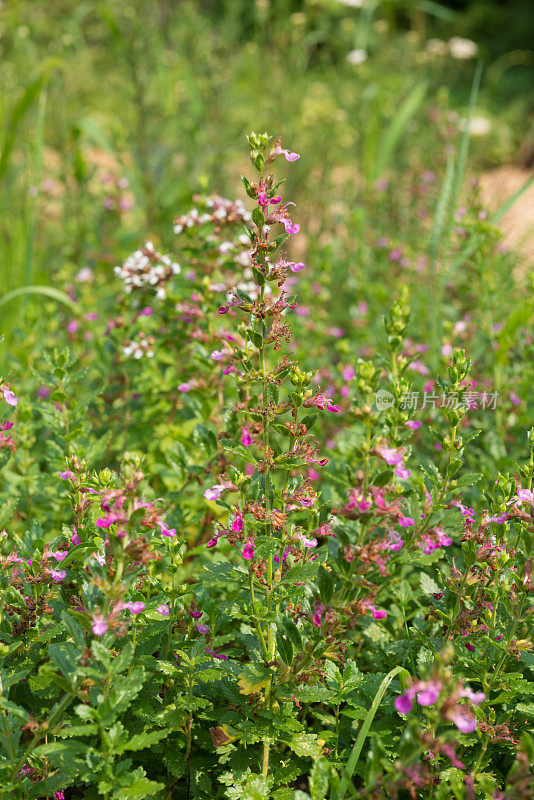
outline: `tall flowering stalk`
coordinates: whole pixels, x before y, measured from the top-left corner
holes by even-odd
[[[300,642],[300,632],[287,613],[294,598],[302,600],[305,582],[297,577],[311,576],[316,569],[312,562],[318,557],[308,555],[318,544],[318,536],[328,534],[327,525],[320,526],[316,510],[317,496],[308,477],[297,473],[312,464],[325,464],[309,431],[316,418],[315,410],[335,412],[339,410],[323,392],[311,389],[313,372],[304,373],[286,356],[278,356],[284,342],[290,343],[291,333],[288,317],[296,306],[296,299],[283,289],[289,272],[299,272],[304,266],[303,262],[291,262],[282,248],[288,237],[299,232],[300,226],[290,218],[292,203],[283,200],[279,192],[280,184],[267,169],[281,154],[291,163],[299,158],[298,154],[281,148],[280,142],[265,134],[252,133],[248,138],[251,149],[251,161],[256,171],[255,180],[243,179],[246,192],[256,203],[248,233],[250,240],[251,271],[256,289],[248,295],[238,287],[230,292],[227,304],[218,310],[221,315],[242,312],[247,316],[239,327],[241,339],[229,350],[211,355],[216,360],[224,360],[223,371],[234,376],[238,394],[227,430],[219,436],[223,448],[248,463],[244,473],[230,467],[214,487],[206,493],[207,499],[218,501],[226,490],[238,498],[226,506],[230,512],[229,523],[215,533],[209,544],[214,547],[221,536],[242,547],[241,554],[248,566],[250,611],[261,646],[267,671],[258,682],[262,689],[264,707],[271,717],[278,706],[275,668],[279,659],[289,666],[293,665],[291,640]],[[265,735],[262,762],[263,779],[268,777],[271,735]],[[245,676],[241,678],[242,693],[251,692],[249,679]],[[307,412],[300,420],[300,409]],[[286,578],[291,571],[293,581]]]

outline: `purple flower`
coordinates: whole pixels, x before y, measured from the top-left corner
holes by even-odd
[[[415,522],[413,518],[401,515],[398,520],[398,524],[402,527],[406,528],[415,525]]]
[[[249,447],[253,442],[252,437],[249,431],[248,427],[243,427],[241,433],[241,440],[242,444],[246,447]]]
[[[231,528],[233,532],[239,533],[243,531],[244,526],[244,522],[243,518],[239,512],[238,512],[235,517],[232,523]]]
[[[220,498],[225,488],[224,484],[218,484],[209,489],[205,490],[204,497],[208,500],[216,500]]]
[[[164,603],[162,603],[157,607],[156,611],[162,616],[168,616],[169,614],[169,608],[168,604]]]
[[[169,529],[165,521],[159,521],[158,523],[162,535],[168,538],[172,538],[176,536],[176,530],[174,529]]]
[[[422,425],[421,421],[410,420],[405,423],[406,427],[410,428],[411,430],[415,430],[419,429]]]
[[[205,653],[212,656],[217,659],[222,660],[228,660],[228,656],[223,654],[219,654],[207,647],[205,650]]]
[[[478,705],[483,702],[486,698],[486,694],[483,692],[474,692],[466,686],[463,691],[463,696],[470,700],[474,705]]]
[[[473,732],[476,728],[476,721],[474,716],[469,713],[465,712],[458,712],[450,716],[453,722],[459,730],[463,733],[469,733]]]
[[[508,516],[506,512],[502,512],[499,514],[497,514],[493,516],[488,519],[488,522],[494,522],[498,524],[502,524],[507,520]]]
[[[255,554],[254,541],[254,537],[248,539],[243,549],[242,554],[244,559],[249,560],[253,559]]]
[[[66,576],[66,571],[62,570],[48,569],[47,571],[53,579],[57,582],[61,582]]]
[[[407,691],[402,694],[395,699],[395,707],[399,713],[404,714],[408,714],[412,709],[413,705],[413,701],[415,694],[415,690],[411,686]]]
[[[64,550],[66,551],[56,551],[51,553],[52,557],[56,560],[59,561],[63,561],[66,557],[68,554],[68,550]]]
[[[19,398],[9,389],[4,389],[3,391],[5,402],[12,406],[16,406],[19,402]]]
[[[429,682],[422,691],[417,693],[417,702],[423,706],[429,706],[435,703],[439,696],[442,688],[440,682]]]
[[[105,619],[100,615],[94,614],[91,625],[94,635],[98,636],[102,636],[106,633],[108,629],[108,625]]]
[[[210,625],[205,625],[199,622],[196,625],[198,632],[202,635],[204,635],[208,633],[210,629]]]
[[[139,601],[135,601],[127,604],[127,608],[129,609],[131,613],[136,614],[143,612],[145,609],[145,605],[143,602]]]

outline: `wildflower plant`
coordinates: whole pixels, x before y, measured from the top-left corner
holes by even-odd
[[[401,287],[376,336],[381,346],[352,358],[351,340],[335,330],[332,348],[313,347],[312,336],[322,336],[322,317],[308,318],[291,289],[309,270],[294,254],[300,219],[275,168],[299,169],[299,155],[265,133],[248,136],[253,175],[242,178],[248,205],[216,195],[196,197],[194,208],[174,220],[177,252],[149,241],[115,270],[119,295],[108,299],[110,318],[100,320],[89,310],[61,329],[69,348],[56,347],[34,367],[35,401],[25,395],[23,381],[0,381],[0,464],[5,528],[0,535],[0,799],[45,797],[117,800],[325,800],[414,798],[418,800],[527,799],[532,781],[532,539],[534,500],[534,433],[523,434],[500,471],[473,470],[483,417],[472,408],[474,366],[465,346],[444,350],[442,378],[422,363],[423,349],[412,340],[411,292]],[[423,377],[427,397],[444,401],[419,410],[411,401]],[[75,297],[84,302],[88,284]]]

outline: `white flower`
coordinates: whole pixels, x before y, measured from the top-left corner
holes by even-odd
[[[468,126],[466,118],[461,120],[459,126],[461,130],[465,130],[468,127],[469,132],[473,137],[479,137],[487,135],[491,129],[491,123],[489,119],[481,116],[475,116],[471,118]]]
[[[477,44],[471,40],[460,37],[452,37],[448,44],[450,53],[453,58],[462,60],[472,58],[476,56],[478,49]]]
[[[93,271],[88,267],[84,267],[76,274],[76,280],[79,282],[86,283],[93,282],[94,278]]]
[[[353,65],[359,65],[363,63],[367,60],[368,56],[367,52],[362,49],[356,49],[349,52],[346,57],[347,62]]]
[[[364,6],[365,0],[338,0],[336,1],[340,3],[343,5],[354,8],[361,8]]]

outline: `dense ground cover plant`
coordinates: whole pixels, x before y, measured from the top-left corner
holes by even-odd
[[[521,329],[528,316],[515,317],[497,343],[505,356],[474,363],[493,378],[485,387],[485,408],[471,377],[471,359],[446,330],[437,361],[422,362],[422,351],[411,339],[410,290],[402,289],[385,318],[374,323],[378,347],[350,334],[329,338],[319,312],[315,327],[292,292],[296,280],[314,268],[290,255],[300,219],[274,167],[300,168],[299,155],[265,133],[248,137],[254,174],[242,180],[254,208],[215,195],[195,198],[196,208],[175,218],[176,256],[146,241],[115,269],[117,290],[95,313],[92,273],[84,273],[70,291],[76,309],[53,339],[68,344],[34,360],[39,372],[27,380],[0,384],[3,413],[1,438],[5,530],[2,540],[0,792],[7,797],[202,798],[447,798],[527,798],[532,787],[532,562],[534,435],[490,395],[509,369],[517,375],[511,348],[531,346]],[[497,470],[498,451],[481,465],[476,445],[500,410],[497,435],[512,468]],[[479,278],[491,258],[493,233],[473,225]],[[476,319],[455,330],[463,345],[472,348]],[[414,395],[426,395],[422,418]],[[353,341],[360,341],[360,358],[351,358]],[[494,334],[491,316],[484,336]]]

